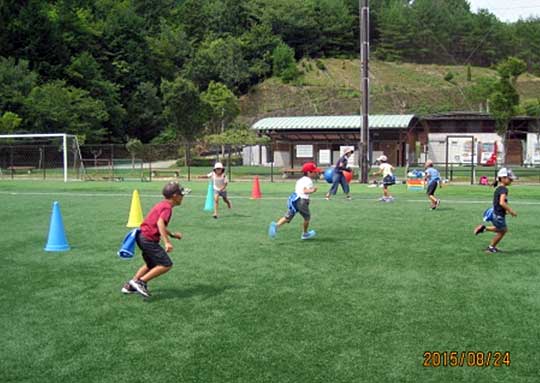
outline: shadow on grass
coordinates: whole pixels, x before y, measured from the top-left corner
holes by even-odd
[[[505,250],[503,249],[499,254],[502,256],[507,256],[505,255],[512,256],[519,256],[524,255],[522,256],[533,255],[540,255],[540,249],[534,249],[529,248],[525,249],[513,249]]]
[[[253,216],[248,214],[234,213],[228,213],[230,214],[225,213],[224,215],[219,217],[220,219],[225,218],[248,218]]]
[[[197,296],[207,299],[221,294],[227,290],[236,288],[241,287],[234,285],[216,286],[199,284],[185,289],[170,288],[166,288],[157,290],[155,294],[154,293],[149,301],[154,301],[170,299],[185,299]]]

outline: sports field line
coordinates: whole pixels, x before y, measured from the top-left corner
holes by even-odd
[[[0,191],[0,195],[23,196],[47,196],[100,197],[118,197],[131,198],[133,194],[117,193],[89,193],[67,192],[16,192]],[[484,200],[467,200],[445,199],[441,200],[445,204],[449,203],[452,204],[485,204],[491,202],[491,197]],[[530,200],[511,200],[512,205],[540,205],[540,201]],[[396,198],[396,201],[402,201],[410,203],[428,203],[427,199],[410,199]],[[358,201],[367,202],[379,201],[379,195],[375,198],[354,197],[353,200],[347,203]],[[279,200],[283,201],[288,198],[284,196],[282,197],[264,197],[260,200]],[[161,198],[161,195],[153,194],[140,194],[140,197],[151,198]],[[187,198],[192,198],[194,197],[203,199],[206,198],[206,194],[202,195],[198,194],[190,194]],[[228,196],[232,199],[251,199],[249,196]],[[321,197],[312,197],[313,200],[325,200]]]

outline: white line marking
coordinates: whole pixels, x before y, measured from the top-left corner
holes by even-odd
[[[0,195],[25,196],[25,195],[34,196],[61,196],[92,197],[124,197],[131,198],[132,194],[109,193],[63,192],[16,192],[0,191]],[[464,204],[489,204],[492,200],[490,196],[484,200],[464,200],[446,199],[442,200],[443,204],[451,203]],[[511,204],[516,205],[540,205],[540,201],[530,200],[511,200]],[[379,201],[379,196],[372,198],[367,198],[357,197],[350,201],[343,201],[348,203],[361,202],[368,202]],[[427,199],[403,199],[398,197],[394,201],[401,201],[411,203],[423,203],[428,204]],[[286,201],[287,197],[263,197],[260,201],[269,200],[275,200]],[[162,198],[162,195],[152,194],[139,194],[140,197],[151,198]],[[206,194],[202,195],[196,194],[191,194],[186,197],[189,198],[206,198]],[[231,196],[228,198],[237,199],[251,199],[247,196],[240,196]],[[319,198],[311,198],[315,200],[325,201],[323,197]],[[328,202],[326,203],[330,204],[333,202]]]

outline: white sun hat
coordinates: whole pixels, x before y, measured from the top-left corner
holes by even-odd
[[[382,155],[378,157],[377,160],[378,161],[382,162],[386,162],[387,160],[387,156],[383,155]]]
[[[504,177],[508,177],[512,180],[518,179],[517,178],[514,174],[511,169],[503,168],[502,168],[498,171],[497,176],[499,178]]]
[[[213,168],[214,170],[217,169],[224,169],[224,167],[222,163],[220,162],[216,162]]]

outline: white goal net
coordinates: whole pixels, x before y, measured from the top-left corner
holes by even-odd
[[[85,171],[77,138],[75,135],[63,134],[9,134],[0,136],[0,178],[23,179],[63,179],[64,182],[83,179]]]

